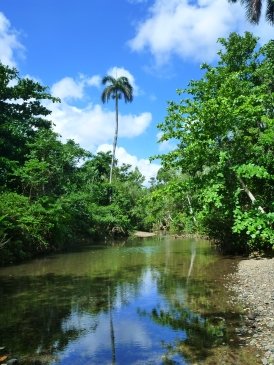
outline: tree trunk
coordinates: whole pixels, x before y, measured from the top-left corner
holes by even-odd
[[[187,198],[189,206],[190,212],[191,215],[195,224],[197,223],[196,218],[195,218],[193,210],[190,199],[188,194],[187,193]]]
[[[113,143],[112,159],[111,163],[110,176],[109,182],[111,185],[112,179],[113,169],[114,165],[115,157],[116,148],[118,136],[118,94],[116,94],[115,101],[115,108],[116,116],[115,127],[115,131]]]
[[[111,342],[112,360],[112,365],[115,365],[116,363],[116,359],[115,342],[115,338],[113,322],[112,315],[111,301],[110,294],[110,288],[108,285],[108,303],[109,309],[110,327],[110,336]]]
[[[246,192],[252,203],[253,205],[256,201],[256,198],[254,196],[243,181],[240,177],[236,175],[236,176],[238,180],[241,184],[245,192]],[[260,206],[258,206],[258,208],[261,213],[265,213],[265,210]]]
[[[196,243],[195,246],[192,242],[191,253],[191,257],[190,266],[188,271],[186,284],[188,285],[189,280],[193,267],[196,254]]]

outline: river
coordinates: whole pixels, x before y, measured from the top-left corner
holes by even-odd
[[[224,276],[234,270],[237,260],[219,255],[213,246],[206,241],[194,239],[176,239],[169,237],[152,237],[144,239],[137,238],[111,245],[104,244],[82,248],[76,252],[54,255],[28,262],[23,264],[0,269],[0,347],[6,347],[3,351],[13,358],[19,358],[22,364],[76,365],[107,364],[125,365],[192,364],[256,364],[256,357],[251,351],[243,347],[241,338],[236,334],[236,328],[241,324],[241,309],[231,304]]]

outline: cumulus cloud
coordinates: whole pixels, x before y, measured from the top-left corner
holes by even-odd
[[[43,84],[41,83],[43,83],[41,79],[35,76],[28,74],[26,74],[22,77],[28,79],[29,79],[37,83]]]
[[[131,165],[134,170],[136,166],[145,178],[145,184],[147,185],[149,182],[150,178],[155,177],[156,177],[158,171],[160,167],[160,165],[155,163],[149,163],[151,162],[147,159],[139,159],[135,156],[130,154],[122,147],[118,147],[116,148],[116,152],[115,154],[118,161],[118,166],[121,166],[123,163]],[[109,151],[112,152],[112,145],[108,144],[103,144],[98,147],[97,152],[105,152]]]
[[[89,150],[94,151],[100,144],[112,142],[115,124],[115,111],[110,111],[99,104],[87,103],[88,97],[86,90],[87,87],[99,87],[101,84],[102,77],[96,75],[89,77],[81,74],[78,78],[65,77],[54,84],[51,89],[52,94],[63,101],[59,104],[47,104],[52,113],[49,118],[54,122],[56,132],[60,134],[65,139],[73,139]],[[148,112],[142,112],[138,114],[119,114],[119,137],[132,138],[141,135],[148,127],[152,120],[152,114]],[[124,68],[114,67],[108,70],[106,74],[111,75],[115,77],[126,76],[135,88],[138,90],[134,77],[129,71]],[[86,101],[85,105],[80,107],[77,103],[80,99],[82,105]]]
[[[82,108],[78,107],[67,102],[63,102],[59,104],[48,105],[52,112],[50,119],[54,122],[56,132],[60,134],[65,140],[70,138],[81,144],[83,147],[92,151],[100,144],[112,141],[114,132],[115,112],[105,110],[98,104],[90,104]],[[144,112],[136,115],[132,114],[122,115],[119,116],[119,137],[125,137],[130,138],[140,136],[148,127],[152,120],[152,115],[148,112]]]
[[[87,87],[94,87],[99,88],[101,85],[102,77],[99,75],[94,75],[90,77],[82,74],[80,74],[78,78],[73,78],[67,76],[52,85],[51,92],[53,96],[58,97],[62,100],[66,101],[79,100],[83,98]],[[139,94],[139,88],[135,81],[134,77],[127,69],[120,67],[113,67],[108,70],[106,74],[112,76],[116,78],[122,76],[126,76],[133,87],[135,96]]]
[[[73,79],[74,78],[68,77],[66,77],[56,83],[52,86],[51,91],[53,96],[58,97],[62,100],[69,99],[81,99],[83,96],[84,83],[82,81],[78,82]]]
[[[135,37],[129,41],[129,45],[133,51],[139,51],[148,50],[155,58],[158,65],[166,64],[172,55],[176,55],[184,59],[189,59],[199,61],[211,61],[216,57],[216,53],[219,47],[216,42],[219,37],[227,37],[231,31],[236,31],[251,30],[257,35],[261,37],[270,39],[273,29],[262,20],[261,24],[255,28],[255,27],[247,23],[244,7],[239,3],[232,4],[225,0],[199,0],[194,2],[189,0],[155,0],[153,4],[149,9],[149,13],[147,18],[139,24]]]
[[[22,55],[24,48],[18,39],[19,33],[11,27],[11,25],[9,21],[1,11],[0,14],[0,59],[2,63],[14,67],[16,67],[15,57],[17,54]]]
[[[86,84],[90,86],[93,86],[98,87],[102,84],[101,83],[102,78],[98,75],[95,75],[91,77],[86,80]]]
[[[62,100],[78,100],[83,98],[84,94],[85,88],[90,86],[99,87],[101,82],[101,78],[98,74],[91,77],[88,77],[84,75],[80,75],[79,79],[75,79],[71,77],[65,77],[54,84],[51,89],[52,96],[58,97]]]

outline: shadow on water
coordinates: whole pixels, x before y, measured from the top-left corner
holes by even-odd
[[[235,260],[219,257],[207,242],[191,240],[173,240],[167,238],[130,241],[123,246],[94,248],[82,250],[0,270],[0,347],[4,346],[7,353],[20,358],[22,364],[49,364],[54,365],[123,364],[242,364],[256,364],[256,357],[242,348],[235,331],[241,320],[241,311],[229,303],[223,277],[234,269]]]

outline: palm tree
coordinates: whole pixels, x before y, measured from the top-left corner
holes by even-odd
[[[261,16],[262,2],[262,0],[240,0],[240,2],[244,5],[246,9],[247,19],[252,23],[258,24]],[[266,10],[265,17],[268,22],[273,25],[274,25],[274,0],[266,0],[267,4],[266,5]],[[238,1],[239,0],[229,0],[229,1],[234,3]]]
[[[107,75],[102,80],[102,84],[106,85],[106,86],[102,93],[101,98],[103,103],[108,102],[110,98],[114,99],[115,101],[116,121],[114,138],[113,143],[113,148],[111,165],[109,182],[112,183],[112,177],[113,169],[115,158],[115,154],[118,136],[118,100],[124,98],[125,103],[132,102],[133,100],[133,88],[129,81],[127,77],[123,76],[117,78]]]

